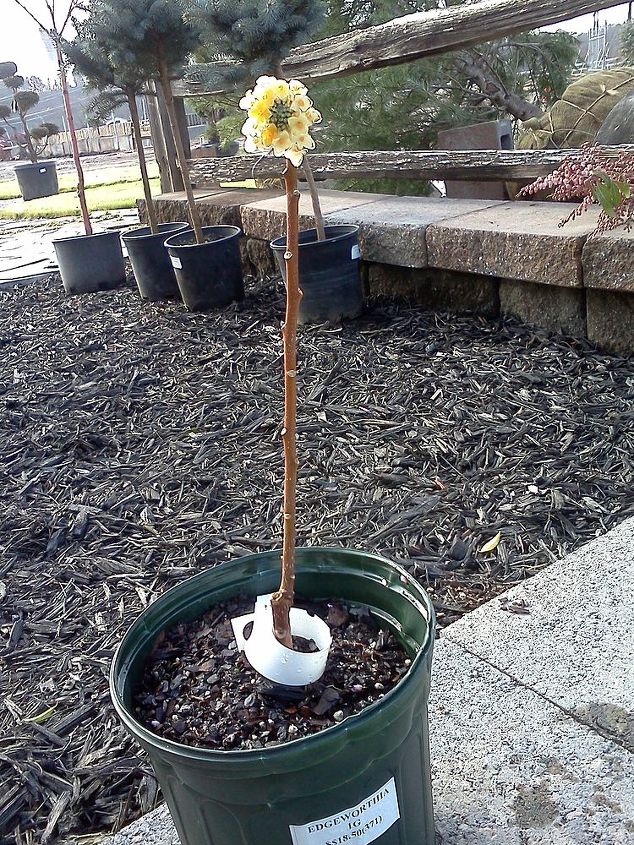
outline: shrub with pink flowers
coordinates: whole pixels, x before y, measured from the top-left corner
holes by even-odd
[[[539,179],[522,189],[519,196],[532,196],[541,191],[550,191],[550,197],[557,201],[579,200],[579,205],[559,224],[562,226],[581,215],[593,205],[598,204],[601,208],[596,228],[597,232],[613,229],[623,225],[629,230],[634,220],[634,153],[615,148],[587,145],[570,154],[553,173]]]

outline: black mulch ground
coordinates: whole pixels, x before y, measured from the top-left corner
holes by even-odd
[[[279,290],[263,284],[244,303],[219,314],[191,315],[175,304],[142,304],[132,290],[68,299],[54,282],[0,293],[0,497],[0,843],[39,842],[117,828],[154,805],[157,790],[144,759],[116,723],[107,694],[107,674],[114,649],[128,625],[153,596],[200,569],[255,550],[276,547],[280,539],[281,419],[279,324],[283,306]],[[633,363],[598,353],[584,342],[554,338],[510,322],[432,314],[384,303],[350,327],[312,327],[301,332],[300,498],[299,541],[374,549],[404,563],[432,592],[441,626],[634,513],[631,491],[634,474]],[[500,532],[501,539],[494,552],[479,551]]]

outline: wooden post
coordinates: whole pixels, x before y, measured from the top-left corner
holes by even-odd
[[[191,145],[189,133],[189,126],[186,111],[184,99],[179,97],[174,97],[173,101],[181,136],[184,151],[187,159],[191,159]]]
[[[167,155],[167,165],[169,169],[171,183],[173,192],[184,191],[185,187],[181,171],[178,165],[178,161],[177,150],[174,141],[175,136],[172,129],[170,117],[165,99],[164,90],[162,86],[158,86],[157,91],[157,98],[161,124]]]
[[[297,456],[296,441],[297,393],[297,329],[299,305],[302,295],[299,285],[299,191],[297,187],[297,168],[288,161],[284,175],[287,205],[287,236],[285,257],[286,267],[286,284],[287,294],[285,319],[282,330],[284,358],[284,419],[282,433],[284,453],[283,540],[281,584],[272,598],[273,625],[276,638],[285,646],[292,649],[292,638],[289,615],[294,599],[295,568]]]
[[[173,138],[170,118],[161,87],[151,82],[151,88],[156,95],[147,98],[148,103],[152,138],[161,179],[161,191],[164,193],[184,191],[184,184],[177,158],[177,153]]]
[[[166,60],[161,56],[160,61],[160,85],[167,111],[171,130],[171,136],[176,148],[177,160],[181,174],[188,205],[190,221],[195,234],[196,243],[203,244],[204,240],[200,215],[195,199],[189,175],[188,163],[178,118],[171,89],[171,82],[168,71]]]
[[[161,193],[171,193],[174,189],[168,159],[165,140],[158,102],[156,95],[148,95],[146,99],[152,144],[156,161],[159,167],[160,183]],[[151,87],[156,93],[156,86],[151,82]]]

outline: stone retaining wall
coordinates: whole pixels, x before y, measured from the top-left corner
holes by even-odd
[[[593,211],[561,228],[559,224],[573,206],[551,203],[415,198],[329,190],[320,192],[326,224],[354,223],[359,225],[363,280],[367,296],[385,295],[414,301],[425,307],[495,316],[508,313],[535,325],[574,336],[585,337],[604,350],[626,355],[634,353],[634,233],[622,231],[591,236],[597,218]],[[285,231],[285,198],[276,190],[198,190],[196,195],[204,225],[226,224],[240,226],[246,235],[241,249],[246,271],[259,275],[277,272],[267,242]],[[184,194],[168,194],[157,198],[158,217],[163,222],[188,219]],[[300,225],[306,229],[313,225],[309,196],[303,194],[300,201]],[[144,200],[138,201],[141,218],[146,221]]]

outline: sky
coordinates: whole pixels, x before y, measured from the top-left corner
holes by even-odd
[[[10,0],[0,0],[2,8],[2,27],[0,31],[0,61],[15,61],[19,66],[19,72],[26,76],[36,75],[46,80],[54,78],[56,71],[55,63],[47,51],[36,26],[21,9]],[[585,15],[572,20],[546,29],[566,29],[573,32],[584,32],[591,28],[593,15]],[[599,12],[599,22],[617,23],[627,19],[628,2],[619,6]],[[32,0],[32,8],[36,8],[41,4]]]

